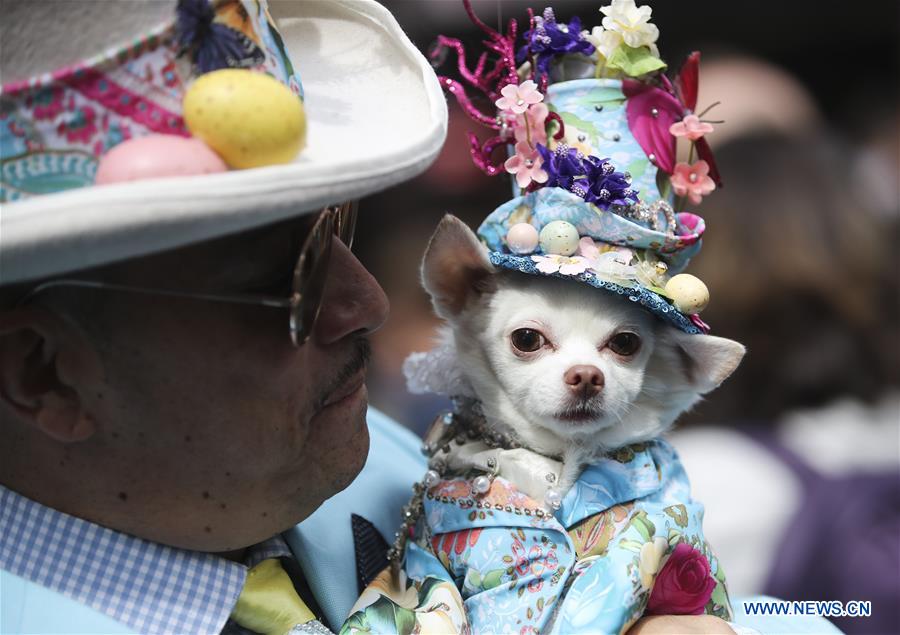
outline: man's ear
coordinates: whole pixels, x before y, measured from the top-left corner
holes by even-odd
[[[738,366],[746,351],[743,345],[730,339],[708,335],[693,335],[673,330],[672,335],[682,370],[689,385],[699,394],[704,394],[718,387]]]
[[[454,216],[447,214],[441,221],[430,240],[422,264],[422,281],[425,289],[431,297],[437,314],[445,318],[455,317],[464,309],[468,301],[474,296],[485,291],[490,276],[496,271],[489,261],[487,249],[464,223]]]
[[[86,411],[83,398],[79,391],[93,377],[99,376],[100,365],[94,348],[79,331],[55,314],[41,307],[26,306],[0,312],[0,403],[21,421],[38,429],[57,441],[71,443],[86,440],[94,434],[97,426]]]

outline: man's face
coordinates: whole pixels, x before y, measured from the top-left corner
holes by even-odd
[[[93,437],[66,447],[66,458],[57,466],[64,479],[66,470],[97,503],[97,521],[154,540],[186,548],[218,552],[245,547],[286,529],[314,511],[324,500],[347,486],[363,466],[368,450],[365,374],[368,345],[364,335],[382,325],[389,307],[382,289],[344,245],[335,238],[320,316],[308,342],[298,349],[290,344],[287,310],[109,291],[72,290],[65,293],[88,293],[96,303],[87,329],[98,353],[98,371],[75,386],[97,426]],[[109,267],[103,279],[131,285],[216,293],[260,293],[287,297],[293,265],[310,222],[308,218]]]

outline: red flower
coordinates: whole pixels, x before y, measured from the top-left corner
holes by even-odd
[[[687,543],[679,543],[674,550],[658,574],[648,603],[646,614],[692,615],[701,615],[717,584],[711,573],[709,562],[701,552]]]

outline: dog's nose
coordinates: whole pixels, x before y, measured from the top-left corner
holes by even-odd
[[[605,381],[603,373],[597,367],[590,365],[576,365],[567,370],[564,375],[564,380],[572,392],[586,399],[594,396],[600,392],[604,385]]]

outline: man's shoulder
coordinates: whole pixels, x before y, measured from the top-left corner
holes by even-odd
[[[400,522],[400,511],[410,498],[413,484],[421,478],[427,466],[420,451],[421,441],[416,435],[379,411],[370,408],[367,417],[371,439],[369,455],[362,471],[350,486],[327,501],[307,519],[284,535],[301,566],[315,596],[332,627],[339,627],[357,598],[359,590],[351,515],[361,516],[372,524],[389,544]]]

